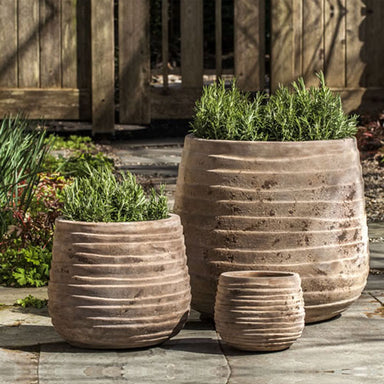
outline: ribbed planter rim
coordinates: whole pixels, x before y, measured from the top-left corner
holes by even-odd
[[[167,218],[163,219],[153,220],[138,221],[124,222],[92,222],[80,221],[76,221],[65,219],[61,216],[56,219],[56,222],[65,223],[75,224],[80,226],[82,225],[87,226],[91,225],[104,226],[123,226],[121,225],[128,226],[142,226],[147,224],[148,223],[156,223],[163,224],[172,221],[176,218],[179,218],[179,215],[171,213],[169,213]]]
[[[246,280],[251,279],[257,279],[286,278],[299,277],[299,273],[284,271],[252,271],[246,270],[248,271],[233,271],[223,272],[220,276],[231,278],[242,279],[242,278]]]
[[[263,141],[258,140],[254,141],[234,140],[212,139],[207,139],[196,137],[193,133],[186,135],[186,137],[192,138],[195,140],[203,142],[231,143],[235,143],[239,145],[243,145],[253,143],[262,143],[268,145],[277,145],[275,144],[284,145],[307,145],[317,143],[322,144],[339,143],[343,141],[352,141],[356,142],[356,137],[350,137],[337,139],[327,140],[317,140],[295,141],[269,141],[271,140]]]

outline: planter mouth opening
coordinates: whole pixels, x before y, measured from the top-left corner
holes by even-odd
[[[176,214],[172,213],[168,213],[167,217],[162,219],[152,220],[134,221],[108,222],[104,222],[82,221],[75,221],[67,219],[63,216],[59,216],[56,220],[56,221],[66,223],[72,223],[82,225],[103,225],[107,226],[124,225],[141,225],[144,223],[156,223],[169,221],[173,220],[178,217],[180,217]]]
[[[239,279],[243,278],[246,279],[253,279],[268,278],[266,279],[273,278],[291,278],[297,276],[298,276],[298,274],[294,272],[276,271],[251,271],[247,270],[249,271],[231,271],[222,273],[220,276]]]
[[[268,145],[276,144],[285,145],[302,145],[306,143],[312,143],[323,144],[339,142],[344,141],[356,141],[356,137],[354,136],[340,138],[334,139],[312,140],[291,140],[293,141],[287,140],[283,141],[271,140],[257,140],[253,141],[239,140],[213,139],[209,139],[197,137],[192,133],[190,133],[185,136],[187,137],[198,141],[205,142],[230,143],[236,143],[242,145],[253,143],[262,143]]]

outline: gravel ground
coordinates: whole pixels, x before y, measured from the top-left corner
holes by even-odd
[[[384,163],[381,163],[375,159],[366,159],[361,162],[365,187],[366,208],[367,214],[368,222],[375,222],[384,221]]]

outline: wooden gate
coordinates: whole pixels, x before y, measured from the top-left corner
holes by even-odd
[[[384,52],[382,40],[384,33],[384,0],[271,0],[271,77],[272,91],[280,84],[288,84],[302,75],[308,84],[317,83],[314,72],[321,70],[325,73],[327,83],[333,90],[341,93],[345,110],[349,112],[361,108],[365,110],[383,108],[384,102]]]
[[[194,102],[201,92],[204,72],[203,63],[203,0],[180,0],[181,36],[181,84],[171,86],[168,80],[168,12],[169,0],[162,0],[162,56],[163,80],[161,86],[150,86],[149,17],[149,0],[143,0],[139,3],[135,0],[128,0],[119,2],[119,48],[120,122],[130,124],[143,124],[148,123],[153,119],[172,119],[189,118],[192,114]],[[265,54],[264,36],[265,6],[264,0],[235,0],[234,5],[234,45],[235,49],[234,56],[235,67],[233,73],[237,78],[240,86],[245,89],[254,91],[264,88]],[[221,20],[222,0],[215,0],[216,74],[219,78],[222,74],[222,49],[221,45],[222,33],[222,24]]]

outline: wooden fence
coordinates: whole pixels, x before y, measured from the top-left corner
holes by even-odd
[[[116,13],[115,0],[0,0],[0,115],[24,111],[32,118],[79,120],[92,121],[94,133],[113,132],[116,124],[147,124],[154,119],[177,119],[191,117],[194,102],[201,92],[205,70],[203,64],[203,0],[184,0],[180,0],[181,50],[181,85],[170,84],[168,65],[169,53],[168,8],[170,0],[162,0],[162,81],[160,86],[151,86],[150,41],[150,0],[119,0]],[[280,83],[287,84],[302,75],[312,85],[314,71],[323,70],[332,89],[341,93],[347,111],[359,108],[382,108],[384,104],[384,54],[381,39],[384,34],[384,0],[234,0],[234,67],[231,72],[243,89],[254,91],[264,89],[266,76],[266,20],[270,26],[270,85],[273,91]],[[216,76],[222,76],[222,31],[222,0],[204,0],[215,2]],[[117,90],[119,94],[119,106],[115,104]],[[266,14],[266,3],[270,5],[270,12]],[[117,106],[119,119],[115,121]]]
[[[360,109],[370,110],[384,107],[384,50],[382,40],[384,36],[384,0],[271,0],[271,71],[272,89],[276,88],[279,83],[286,84],[301,76],[311,85],[315,80],[313,73],[322,69],[326,76],[327,84],[335,91],[341,93],[345,110],[350,111]]]

